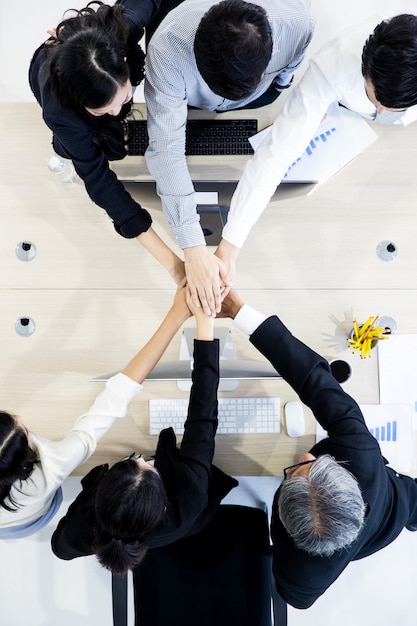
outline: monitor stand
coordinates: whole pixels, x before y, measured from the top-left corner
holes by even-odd
[[[193,328],[187,328],[182,330],[179,357],[180,360],[189,360],[190,364],[190,370],[193,370],[193,344],[196,337],[196,330]],[[235,360],[235,355],[230,328],[216,328],[216,334],[220,341],[220,359]],[[238,380],[231,379],[227,380],[220,379],[219,384],[218,391],[232,391],[236,389],[238,385]],[[177,380],[177,387],[183,391],[190,391],[192,384],[191,380],[182,380]]]
[[[223,228],[226,223],[231,199],[237,184],[238,183],[226,183],[211,181],[193,181],[197,207],[197,211],[200,217],[200,222],[205,238],[207,245],[218,246],[222,238],[222,234]]]
[[[217,205],[201,205],[197,204],[197,211],[200,216],[200,222],[205,238],[207,245],[217,246],[221,242],[223,228],[227,220],[227,216],[229,208],[230,207]]]

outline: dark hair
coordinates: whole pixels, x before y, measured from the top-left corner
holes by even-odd
[[[239,100],[250,96],[256,89],[271,58],[273,45],[271,29],[265,10],[260,6],[240,0],[224,0],[209,9],[202,18],[196,32],[194,44],[194,50],[197,66],[203,78],[213,92],[229,100]]]
[[[11,488],[17,481],[21,482],[27,480],[33,472],[34,464],[39,461],[36,452],[30,448],[27,433],[16,421],[12,414],[5,412],[0,412],[0,506],[9,511],[16,511],[18,506],[10,494]]]
[[[308,476],[295,476],[284,480],[279,488],[278,509],[279,517],[287,532],[298,548],[314,556],[329,556],[351,544],[357,537],[364,523],[366,508],[357,479],[330,455],[321,455],[311,466]]]
[[[158,473],[151,470],[141,470],[133,458],[116,463],[103,478],[97,491],[95,505],[96,517],[98,524],[94,546],[95,552],[100,563],[106,568],[115,573],[122,573],[138,565],[144,557],[148,549],[144,536],[159,524],[164,514],[167,503],[167,497],[164,485]]]
[[[128,25],[123,15],[125,9],[119,4],[109,6],[98,1],[92,1],[84,8],[75,12],[75,16],[63,20],[56,28],[56,35],[51,45],[47,47],[47,52],[50,57],[49,78],[52,91],[62,105],[75,110],[82,111],[86,108],[100,108],[108,104],[116,94],[118,86],[124,85],[131,76],[130,66],[127,61],[128,55],[131,51],[127,44],[129,33]],[[135,77],[132,84],[138,84],[143,77],[144,55],[139,46],[137,46],[135,62],[131,66],[140,66],[140,75]],[[98,5],[95,11],[93,5]]]
[[[402,14],[379,23],[367,40],[363,49],[362,58],[362,73],[365,79],[370,80],[373,86],[376,98],[384,107],[398,109],[407,108],[417,103],[417,16],[409,14]]]

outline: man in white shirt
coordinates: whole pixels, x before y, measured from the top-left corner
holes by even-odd
[[[378,23],[379,19],[375,17],[349,30],[323,47],[311,58],[308,68],[288,98],[272,127],[271,131],[257,149],[254,156],[247,164],[242,177],[233,196],[227,222],[223,231],[223,238],[216,253],[225,262],[229,276],[233,277],[237,255],[252,227],[262,213],[290,165],[303,153],[330,105],[336,102],[366,118],[385,124],[390,124],[405,115],[408,108],[417,105],[417,15],[400,15]]]
[[[188,171],[185,154],[185,129],[188,107],[220,112],[239,108],[261,106],[272,101],[282,89],[289,87],[294,71],[300,64],[313,33],[314,23],[310,0],[257,0],[255,4],[237,0],[186,0],[168,14],[152,36],[147,48],[145,94],[147,106],[149,145],[146,154],[147,165],[156,182],[163,209],[179,245],[184,250],[186,275],[193,300],[197,304],[199,299],[207,314],[215,315],[221,308],[221,281],[229,288],[228,274],[221,260],[207,251],[196,208],[194,188]]]

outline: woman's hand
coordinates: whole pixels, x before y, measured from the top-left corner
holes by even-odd
[[[189,289],[187,285],[186,292],[186,302],[189,309],[191,313],[195,316],[196,322],[196,338],[199,340],[208,341],[212,341],[214,337],[214,318],[205,314],[201,306],[196,306]]]
[[[187,297],[188,287],[187,289],[185,277],[178,284],[171,310],[179,320],[181,324],[192,316],[192,312],[188,306]]]
[[[48,35],[50,36],[45,42],[46,45],[50,45],[56,42],[56,30],[55,28],[53,29],[47,30]]]

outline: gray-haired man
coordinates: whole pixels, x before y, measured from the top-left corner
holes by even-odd
[[[336,579],[350,562],[370,555],[391,543],[405,527],[417,531],[417,481],[399,474],[386,465],[378,443],[368,430],[359,406],[340,386],[332,375],[327,361],[293,336],[276,315],[267,318],[244,303],[233,289],[223,303],[222,316],[231,317],[238,328],[249,335],[251,343],[267,358],[297,393],[302,401],[311,408],[317,420],[329,435],[300,457],[298,464],[285,470],[286,477],[275,494],[272,514],[271,531],[273,546],[273,568],[277,589],[287,603],[297,608],[308,608]]]

